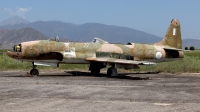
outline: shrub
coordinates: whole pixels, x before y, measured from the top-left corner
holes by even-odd
[[[188,47],[185,47],[185,50],[188,50]]]
[[[190,46],[190,50],[195,50],[195,47],[194,46]]]

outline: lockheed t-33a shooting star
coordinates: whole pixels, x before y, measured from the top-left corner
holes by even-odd
[[[59,42],[59,38],[57,37],[47,40],[40,40],[25,42],[23,42],[14,46],[13,50],[7,51],[8,56],[15,59],[23,61],[27,61],[32,63],[32,69],[30,72],[31,75],[39,75],[39,72],[36,68],[37,65],[52,66],[59,66],[59,64],[90,64],[89,70],[93,73],[97,74],[100,73],[100,69],[104,68],[107,66],[111,66],[107,71],[107,75],[114,76],[118,75],[117,68],[134,69],[139,68],[138,64],[139,65],[148,65],[155,64],[159,62],[163,62],[181,59],[185,56],[182,49],[182,44],[180,24],[177,19],[173,19],[171,22],[169,27],[163,40],[157,43],[152,44],[148,44],[130,43],[126,45],[124,44],[111,44],[107,42],[97,38],[92,42]]]

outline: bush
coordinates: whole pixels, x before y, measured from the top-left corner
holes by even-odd
[[[188,47],[185,47],[185,50],[188,50]]]
[[[195,47],[194,46],[190,46],[190,50],[195,50]]]

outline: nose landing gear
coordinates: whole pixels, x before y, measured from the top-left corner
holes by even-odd
[[[33,65],[32,68],[33,68],[30,72],[31,75],[34,76],[38,76],[39,74],[39,72],[36,68],[36,64],[35,66],[33,61],[32,64]]]

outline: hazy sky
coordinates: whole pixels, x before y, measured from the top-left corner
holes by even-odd
[[[77,24],[81,24],[89,22],[101,23],[109,25],[113,25],[127,27],[135,29],[159,36],[163,38],[165,34],[170,23],[173,18],[179,19],[181,26],[182,34],[182,38],[191,38],[200,39],[200,0],[1,0],[0,7],[0,21],[2,21],[16,15],[20,16],[26,19],[31,22],[34,22],[39,20],[46,21],[56,20],[71,23]]]

